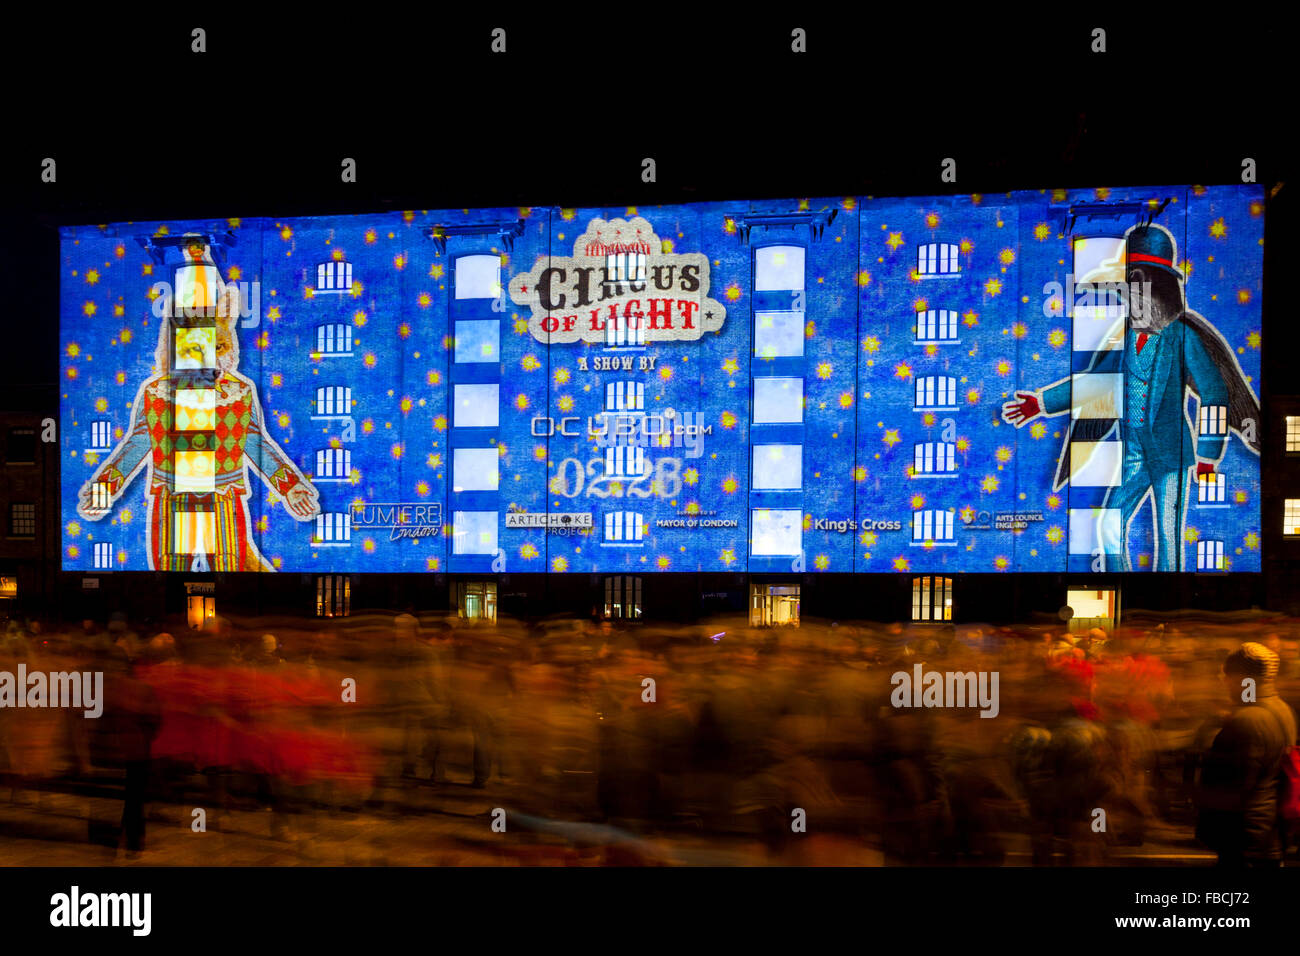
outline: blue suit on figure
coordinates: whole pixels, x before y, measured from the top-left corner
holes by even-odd
[[[1150,493],[1153,509],[1157,571],[1181,570],[1183,517],[1186,507],[1187,475],[1194,460],[1198,478],[1212,475],[1225,452],[1230,430],[1240,433],[1246,421],[1258,422],[1259,406],[1225,340],[1203,317],[1184,308],[1182,278],[1176,268],[1174,239],[1160,226],[1137,226],[1126,237],[1127,280],[1130,290],[1128,328],[1121,357],[1122,407],[1115,409],[1118,419],[1074,418],[1053,486],[1059,488],[1069,479],[1071,442],[1098,441],[1116,435],[1123,440],[1119,485],[1110,488],[1098,517],[1098,539],[1106,556],[1120,555],[1121,571],[1133,570],[1127,542],[1130,524]],[[1049,417],[1070,412],[1079,374],[1046,387],[1041,394],[1017,392],[1017,400],[1004,405],[1003,418],[1018,427],[1040,415]],[[1199,399],[1200,423],[1195,434],[1186,412],[1186,390],[1190,388]],[[1107,526],[1103,516],[1109,508],[1119,512],[1119,527]],[[1250,431],[1242,439],[1258,454],[1257,440]],[[1092,374],[1105,353],[1099,351],[1085,374]]]

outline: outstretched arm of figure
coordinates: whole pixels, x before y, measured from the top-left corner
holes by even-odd
[[[89,521],[98,521],[107,515],[126,487],[144,465],[151,450],[148,424],[144,415],[145,399],[143,390],[132,409],[132,414],[127,433],[80,490],[77,511],[82,518]],[[94,495],[94,486],[99,483],[107,485],[107,494]]]
[[[1018,428],[1037,417],[1052,417],[1063,413],[1070,408],[1070,379],[1066,378],[1038,392],[1030,391],[1016,391],[1014,400],[1004,403],[1002,410],[1002,419]]]
[[[1226,451],[1229,423],[1229,393],[1223,374],[1212,359],[1198,335],[1186,334],[1184,352],[1185,368],[1199,400],[1196,447],[1198,476],[1212,473]]]
[[[250,419],[245,436],[245,454],[253,469],[272,491],[283,497],[286,509],[297,521],[306,521],[320,513],[318,493],[293,462],[270,436],[265,433],[261,408],[254,390],[249,386]]]

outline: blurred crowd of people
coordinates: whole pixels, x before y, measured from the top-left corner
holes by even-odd
[[[924,627],[806,622],[799,628],[757,629],[740,620],[689,627],[617,626],[580,620],[467,622],[408,609],[323,622],[211,619],[202,630],[133,625],[120,616],[72,629],[12,623],[0,644],[0,672],[103,670],[106,702],[101,719],[59,709],[0,709],[0,773],[11,794],[110,780],[123,796],[121,821],[92,820],[88,839],[144,850],[148,806],[243,805],[267,808],[273,836],[289,830],[300,813],[404,813],[430,793],[484,790],[530,818],[605,825],[620,832],[670,841],[679,834],[761,844],[773,860],[829,862],[853,858],[847,848],[874,847],[885,864],[1006,863],[1019,854],[1036,865],[1106,863],[1122,848],[1161,845],[1212,850],[1223,865],[1278,865],[1296,843],[1288,813],[1297,721],[1286,701],[1300,701],[1300,655],[1288,627],[1186,621],[1072,634],[1065,628]],[[999,673],[997,718],[983,719],[976,707],[896,707],[891,701],[894,673],[923,671]],[[823,856],[800,858],[799,810]]]

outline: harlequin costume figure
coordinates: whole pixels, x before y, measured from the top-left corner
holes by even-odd
[[[298,521],[307,521],[319,513],[318,492],[264,429],[264,418],[253,382],[237,372],[239,353],[236,325],[240,310],[237,288],[223,283],[206,244],[197,238],[184,247],[184,265],[174,271],[176,282],[160,331],[155,374],[139,390],[125,436],[81,489],[78,513],[89,522],[103,519],[141,471],[147,471],[145,493],[148,503],[147,540],[150,570],[273,571],[254,543],[246,500],[253,491],[248,475],[250,467]]]
[[[1119,541],[1106,540],[1105,554],[1120,556],[1121,571],[1134,570],[1127,543],[1130,525],[1149,497],[1152,503],[1157,571],[1182,570],[1182,526],[1186,512],[1187,475],[1194,461],[1197,481],[1211,481],[1234,432],[1255,455],[1260,449],[1254,426],[1260,421],[1260,406],[1227,342],[1205,318],[1186,308],[1182,274],[1177,267],[1174,237],[1160,225],[1132,227],[1125,237],[1125,276],[1130,293],[1121,364],[1123,395],[1103,398],[1123,407],[1110,412],[1116,419],[1079,417],[1072,420],[1054,484],[1055,491],[1068,481],[1072,441],[1098,442],[1117,431],[1123,443],[1120,483],[1108,491],[1103,509],[1119,511]],[[1079,377],[1074,375],[1036,392],[1021,392],[1003,406],[1002,418],[1019,428],[1035,418],[1065,414],[1079,400],[1073,393]],[[1200,405],[1200,424],[1194,427],[1186,410],[1186,391],[1194,393]]]

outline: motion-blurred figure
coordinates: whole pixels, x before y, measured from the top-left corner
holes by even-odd
[[[1199,780],[1194,792],[1199,812],[1196,837],[1218,853],[1220,867],[1279,866],[1284,850],[1278,815],[1279,776],[1284,758],[1296,739],[1297,727],[1295,713],[1277,694],[1275,686],[1279,657],[1265,645],[1249,641],[1229,655],[1223,666],[1225,682],[1233,708],[1203,758]]]

